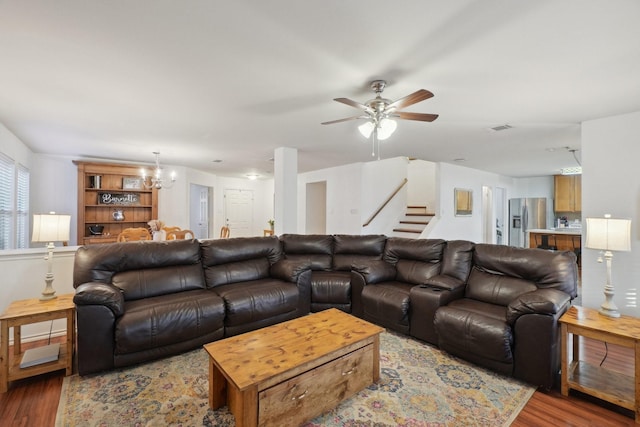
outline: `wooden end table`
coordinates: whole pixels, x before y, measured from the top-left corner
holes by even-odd
[[[11,381],[30,377],[44,373],[64,369],[67,376],[72,374],[75,336],[75,306],[73,302],[73,294],[64,294],[52,300],[44,301],[37,299],[20,300],[12,302],[6,310],[0,317],[0,393],[6,392]],[[58,360],[25,368],[20,368],[20,364],[23,354],[21,347],[21,326],[65,317],[67,322],[66,345],[61,346]],[[14,336],[14,349],[11,363],[9,356],[9,328],[13,328]]]
[[[209,403],[211,408],[215,409],[227,404],[235,417],[236,426],[298,425],[334,407],[339,403],[379,379],[379,335],[385,329],[335,309],[330,309],[211,343],[204,346],[210,357],[209,368]]]
[[[619,318],[613,318],[601,315],[597,310],[573,305],[560,319],[562,344],[561,349],[561,393],[567,397],[570,389],[577,390],[603,400],[634,411],[636,423],[640,423],[640,318],[624,315]],[[595,366],[580,360],[579,336],[585,337],[634,349],[635,361],[634,377],[613,371],[599,366]],[[573,336],[572,344],[573,360],[568,360],[569,333]]]

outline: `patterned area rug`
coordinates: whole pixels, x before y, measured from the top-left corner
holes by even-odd
[[[482,369],[450,356],[433,347],[407,337],[386,332],[381,335],[381,380],[341,403],[337,408],[309,422],[307,427],[324,426],[506,426],[510,424],[535,391],[533,387]],[[208,356],[204,350],[196,350],[185,354],[133,367],[92,376],[81,377],[77,375],[65,377],[55,426],[234,426],[234,418],[225,407],[215,411],[208,409]]]

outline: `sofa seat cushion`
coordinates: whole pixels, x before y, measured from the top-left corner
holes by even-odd
[[[224,329],[224,302],[216,293],[206,290],[193,290],[164,295],[126,302],[124,313],[116,322],[115,329],[115,354],[124,354],[137,352],[173,344],[209,334],[221,336]]]
[[[350,303],[351,292],[351,273],[340,271],[335,272],[323,271],[313,271],[311,277],[311,298],[312,302],[323,303],[339,303],[343,304]]]
[[[217,286],[214,290],[224,301],[226,312],[225,326],[230,327],[253,324],[260,321],[289,313],[296,313],[299,306],[298,300],[299,296],[298,288],[295,284],[275,279],[262,279],[248,282]]]
[[[513,363],[513,332],[505,320],[497,318],[496,311],[487,304],[485,313],[473,310],[479,306],[470,304],[465,307],[461,306],[455,307],[450,305],[439,308],[436,312],[434,322],[435,327],[438,337],[438,344],[440,348],[454,355],[491,369],[497,370],[502,373],[511,374]]]
[[[411,288],[416,285],[402,282],[390,281],[372,285],[365,286],[362,292],[363,315],[364,319],[391,329],[403,333],[408,334],[410,325],[409,320],[410,298],[409,297]]]
[[[488,317],[490,317],[496,320],[507,323],[506,317],[507,313],[507,307],[499,305],[491,304],[467,298],[461,298],[456,300],[451,301],[447,306],[450,307],[472,312]]]

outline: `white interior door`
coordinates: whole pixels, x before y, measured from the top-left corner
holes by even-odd
[[[247,190],[226,189],[224,194],[225,204],[225,224],[230,228],[230,237],[246,237],[254,235],[252,232],[253,226],[253,190]]]
[[[209,228],[209,224],[213,222],[210,219],[210,195],[212,188],[195,184],[190,184],[190,229],[194,232],[196,239],[206,239],[210,237]]]

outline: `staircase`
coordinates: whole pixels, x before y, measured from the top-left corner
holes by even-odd
[[[393,235],[397,237],[418,238],[430,221],[436,214],[428,212],[426,206],[407,206],[407,210],[404,218],[400,220],[398,226],[393,229]]]

